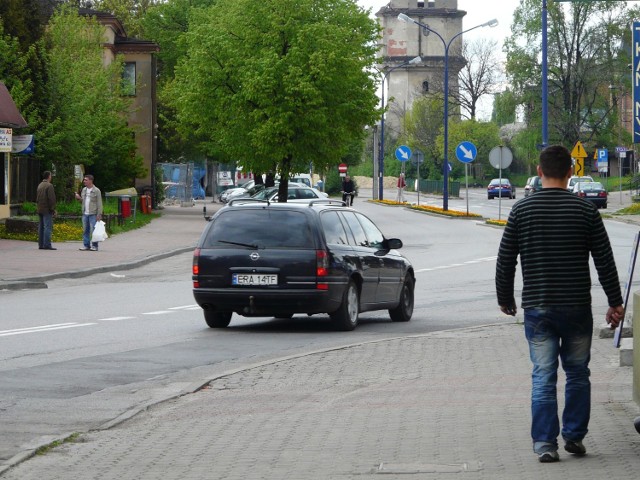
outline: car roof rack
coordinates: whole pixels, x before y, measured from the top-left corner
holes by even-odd
[[[309,207],[314,206],[312,205],[323,204],[328,205],[335,204],[343,206],[347,206],[345,202],[341,200],[332,199],[328,199],[324,198],[326,199],[319,199],[311,200],[308,204]]]
[[[227,204],[227,206],[231,206],[235,204],[261,203],[263,203],[269,205],[271,202],[268,200],[263,199],[259,199],[242,197],[243,198],[235,198],[230,200]]]

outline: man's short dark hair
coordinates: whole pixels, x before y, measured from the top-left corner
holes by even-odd
[[[85,176],[84,174],[84,178],[89,179],[89,180],[94,181],[94,176],[90,174],[86,174]]]
[[[545,176],[550,178],[561,179],[565,178],[572,165],[571,155],[568,149],[560,145],[553,145],[545,148],[540,155],[540,165],[542,172]]]
[[[44,171],[42,175],[42,180],[47,180],[51,175],[51,171]]]

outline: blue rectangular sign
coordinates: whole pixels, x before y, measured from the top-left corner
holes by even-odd
[[[633,143],[640,143],[640,22],[633,22],[632,31],[632,64],[633,68],[632,73],[633,113]]]

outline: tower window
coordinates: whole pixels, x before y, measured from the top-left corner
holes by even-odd
[[[429,82],[427,81],[423,81],[422,84],[422,93],[426,93],[425,94],[429,92]]]

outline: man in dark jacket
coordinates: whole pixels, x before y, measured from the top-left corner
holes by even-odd
[[[37,188],[36,202],[37,206],[37,212],[39,216],[38,235],[38,239],[39,249],[50,250],[57,250],[51,244],[51,240],[53,224],[53,216],[55,215],[56,199],[54,188],[51,182],[52,176],[50,171],[43,172],[43,179]]]
[[[345,203],[348,195],[350,198],[349,205],[352,205],[354,200],[355,194],[355,186],[354,182],[348,174],[347,174],[344,179],[342,183],[342,194],[343,192],[342,199]]]
[[[566,186],[572,170],[571,155],[565,147],[557,145],[544,148],[537,171],[542,180],[542,190],[519,201],[512,207],[499,249],[495,277],[499,308],[504,314],[515,315],[517,310],[514,294],[514,280],[518,255],[520,259],[523,279],[522,299],[525,332],[533,365],[531,398],[533,450],[541,463],[559,461],[557,436],[562,435],[566,452],[580,456],[587,453],[582,441],[587,433],[590,416],[590,374],[589,365],[593,326],[589,256],[593,258],[599,280],[607,297],[609,306],[604,319],[615,328],[625,314],[618,275],[609,239],[598,210],[593,204],[568,192]],[[566,374],[565,399],[561,431],[558,415],[557,382],[559,359]]]

